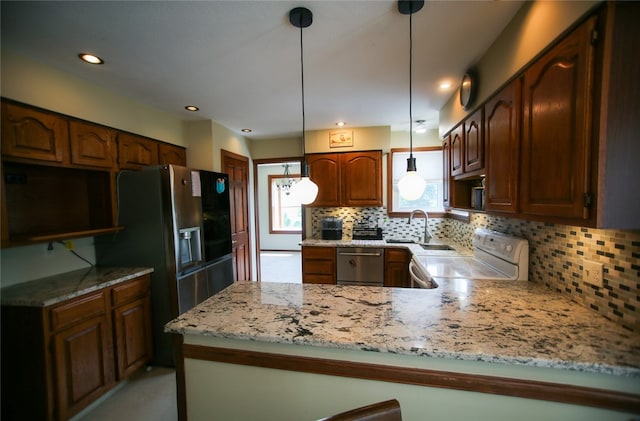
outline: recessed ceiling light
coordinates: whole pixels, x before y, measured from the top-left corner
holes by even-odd
[[[418,133],[425,133],[426,131],[426,127],[425,120],[416,120],[417,125],[415,129],[415,132]]]
[[[342,127],[346,125],[346,122],[342,121],[338,121],[340,122],[336,122],[336,125],[340,127]]]
[[[104,60],[97,56],[89,53],[81,53],[78,55],[80,59],[88,63],[93,64],[104,64]]]
[[[251,133],[252,131],[251,129],[245,128],[246,129],[241,129],[241,132],[246,133]]]
[[[453,86],[451,82],[449,81],[441,81],[439,85],[439,89],[445,91],[451,89],[452,85]]]
[[[185,106],[185,108],[186,110],[194,112],[199,111],[199,108],[197,106],[191,105],[187,105],[189,106]]]

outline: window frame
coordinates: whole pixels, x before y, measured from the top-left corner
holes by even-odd
[[[272,194],[273,188],[273,183],[279,179],[285,178],[285,176],[281,174],[268,174],[268,192],[269,234],[276,235],[282,234],[286,235],[297,234],[302,234],[303,228],[304,218],[301,218],[301,226],[299,230],[277,230],[273,228],[273,201]],[[290,174],[289,178],[295,179],[299,179],[301,174]],[[303,216],[301,209],[301,217]]]
[[[394,211],[393,206],[393,153],[403,153],[410,152],[410,148],[391,148],[387,156],[387,209],[389,217],[401,218],[410,216],[410,212],[400,211]],[[428,147],[414,147],[412,152],[419,152],[442,151],[443,150],[442,146],[430,146]],[[440,218],[447,217],[448,213],[446,210],[436,212],[430,211],[428,213],[429,217]],[[443,184],[444,182],[444,174],[443,176]]]

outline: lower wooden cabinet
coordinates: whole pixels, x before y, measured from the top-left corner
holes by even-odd
[[[45,420],[65,420],[71,418],[122,380],[147,363],[152,356],[150,317],[150,275],[144,276],[47,307],[2,306],[2,420],[40,419]]]
[[[411,254],[409,250],[398,248],[385,248],[385,262],[384,287],[409,287],[411,286],[408,268],[411,257]]]
[[[302,283],[325,284],[336,284],[336,247],[326,247],[304,246],[302,249]]]

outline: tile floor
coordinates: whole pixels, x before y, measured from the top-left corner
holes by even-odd
[[[261,251],[260,255],[261,277],[261,282],[285,282],[302,283],[302,273],[301,252],[297,251]]]
[[[164,367],[152,367],[151,369],[134,376],[122,386],[117,388],[104,398],[93,404],[72,419],[72,421],[111,421],[115,420],[152,421],[177,421],[175,370]],[[301,282],[301,252],[266,251],[261,253],[261,281],[266,282]]]
[[[101,399],[87,408],[71,420],[75,421],[112,421],[117,420],[148,421],[177,421],[177,412],[176,393],[175,370],[164,367],[154,367],[149,370],[133,376],[121,387],[117,388],[114,392],[105,399]]]

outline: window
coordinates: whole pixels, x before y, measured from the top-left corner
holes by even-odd
[[[285,178],[285,175],[268,175],[268,181],[270,186],[269,191],[270,233],[275,234],[293,234],[302,232],[302,208],[300,202],[294,199],[287,189],[279,188],[278,183],[282,183]],[[300,175],[290,175],[293,180],[299,179]]]
[[[422,197],[414,201],[408,201],[400,197],[398,190],[398,181],[406,172],[409,155],[409,149],[392,149],[389,155],[389,166],[388,171],[391,176],[392,184],[388,196],[389,214],[396,214],[393,216],[401,216],[397,214],[408,213],[415,209],[419,209],[433,213],[444,213],[443,200],[443,159],[441,147],[413,148],[413,155],[416,159],[417,173],[426,180],[426,187]]]

